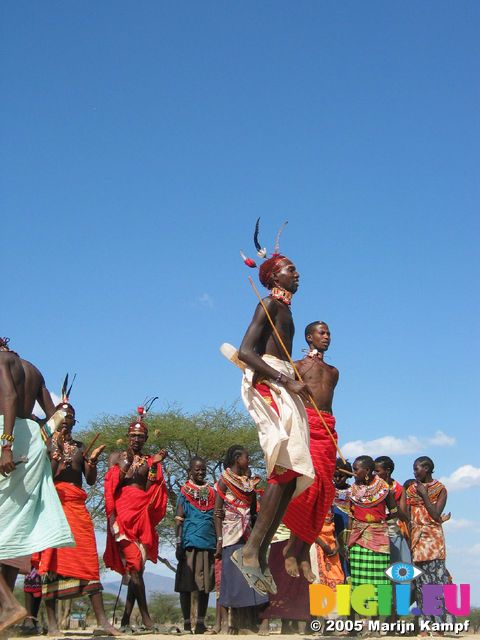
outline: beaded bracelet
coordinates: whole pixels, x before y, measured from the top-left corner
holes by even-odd
[[[2,433],[1,437],[0,435],[0,440],[10,442],[8,443],[13,443],[15,439],[15,438],[13,435],[9,435],[5,433]]]

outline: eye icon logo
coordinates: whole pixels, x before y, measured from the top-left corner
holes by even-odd
[[[399,583],[407,583],[412,581],[424,572],[411,564],[398,562],[391,565],[385,572],[388,578],[393,581]]]

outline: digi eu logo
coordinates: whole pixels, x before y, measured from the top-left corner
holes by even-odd
[[[391,616],[393,605],[398,616],[416,615],[437,616],[441,617],[446,611],[454,616],[465,616],[470,614],[470,584],[421,584],[422,606],[421,610],[417,607],[410,610],[411,582],[422,575],[423,571],[413,565],[405,563],[394,563],[385,572],[392,584],[362,584],[352,589],[350,584],[338,584],[334,590],[326,585],[316,584],[310,585],[310,611],[312,616],[325,616],[335,610],[339,616],[349,616],[352,609],[361,616]]]

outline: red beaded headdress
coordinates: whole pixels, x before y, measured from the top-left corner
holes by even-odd
[[[257,255],[264,260],[259,269],[259,279],[262,285],[269,289],[273,286],[272,278],[274,274],[282,268],[285,262],[290,260],[285,256],[280,254],[279,245],[280,237],[288,221],[285,221],[280,228],[275,239],[274,251],[271,257],[266,259],[267,253],[267,249],[261,247],[258,239],[260,218],[258,218],[255,227],[254,240],[255,247],[257,251]],[[253,259],[246,257],[244,253],[240,250],[240,254],[244,262],[248,267],[253,268],[257,267],[256,263]]]
[[[140,433],[148,435],[148,428],[144,421],[144,417],[148,412],[153,404],[159,397],[154,397],[145,401],[143,406],[137,407],[138,419],[130,424],[128,430],[128,434],[136,433]]]

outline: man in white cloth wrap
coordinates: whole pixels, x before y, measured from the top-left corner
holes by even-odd
[[[0,632],[24,617],[26,613],[12,595],[18,568],[10,561],[50,547],[74,546],[74,541],[53,483],[50,461],[39,423],[29,418],[37,400],[48,418],[54,414],[55,408],[42,376],[38,369],[8,348],[8,339],[0,337],[0,430],[1,434],[0,485]]]
[[[268,478],[268,485],[263,498],[258,518],[246,545],[233,554],[232,560],[242,572],[249,585],[262,594],[276,592],[276,587],[268,567],[267,553],[270,542],[281,521],[290,500],[301,493],[313,482],[314,472],[309,449],[309,428],[303,401],[308,398],[309,390],[307,385],[294,379],[294,373],[283,348],[276,337],[265,311],[266,308],[287,350],[291,355],[294,327],[290,306],[292,296],[298,289],[299,275],[293,262],[278,252],[278,235],[274,255],[262,263],[259,270],[260,281],[271,293],[257,307],[239,350],[239,359],[247,365],[242,383],[242,398],[258,429],[260,443],[265,455]],[[261,257],[266,256],[266,250],[261,248],[258,242],[258,225],[257,221],[255,244]],[[247,266],[256,266],[251,259],[245,259]]]

